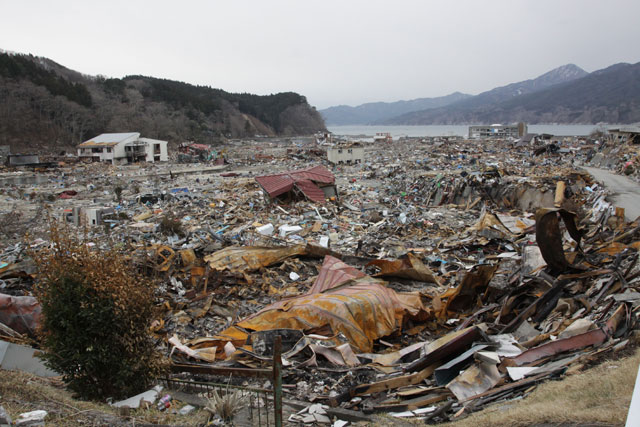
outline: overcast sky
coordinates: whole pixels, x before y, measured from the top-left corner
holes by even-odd
[[[221,1],[49,0],[0,0],[0,49],[47,57],[67,67],[87,74],[113,77],[140,74],[211,86],[233,92],[269,93],[296,91],[306,96],[310,103],[320,109],[335,105],[441,96],[455,91],[476,94],[494,87],[532,78],[563,64],[574,63],[589,72],[620,62],[640,62],[640,24],[640,0],[544,0],[462,1],[290,0]]]

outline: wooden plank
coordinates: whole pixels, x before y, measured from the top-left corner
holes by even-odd
[[[333,407],[337,406],[341,403],[349,400],[354,397],[359,396],[376,393],[383,391],[419,384],[420,383],[432,375],[436,368],[440,366],[440,363],[435,363],[415,373],[396,377],[368,384],[363,384],[353,387],[340,395],[329,399],[329,404]]]
[[[435,395],[433,394],[412,399],[397,403],[387,404],[379,404],[373,409],[376,411],[398,411],[415,410],[426,406],[449,398],[453,394],[446,392]]]

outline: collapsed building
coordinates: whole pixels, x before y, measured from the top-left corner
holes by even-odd
[[[317,202],[323,202],[328,198],[337,197],[337,189],[335,185],[335,178],[333,174],[323,166],[316,166],[305,169],[297,170],[275,174],[259,176],[254,179],[260,186],[270,199],[289,200],[304,198]]]
[[[640,126],[624,126],[622,127],[609,129],[609,138],[611,141],[624,144],[625,143],[640,144]]]

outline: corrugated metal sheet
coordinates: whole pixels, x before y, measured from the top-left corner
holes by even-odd
[[[289,171],[278,174],[260,176],[255,178],[259,185],[268,193],[270,197],[276,197],[290,191],[296,186],[307,197],[311,200],[322,203],[325,199],[325,195],[319,187],[314,183],[331,184],[335,183],[335,176],[327,169],[323,166],[319,165],[314,167],[295,171]]]
[[[331,184],[335,182],[335,176],[327,169],[323,166],[319,165],[318,166],[296,171],[288,172],[296,181],[300,180],[307,179],[317,182],[328,184]]]
[[[325,195],[323,191],[316,184],[309,180],[299,180],[294,185],[309,199],[316,202],[325,202]]]
[[[271,197],[276,197],[289,191],[292,189],[295,182],[291,177],[284,175],[270,175],[266,176],[255,177],[256,180],[261,186],[269,195]]]
[[[335,287],[354,279],[365,277],[365,274],[359,270],[346,264],[338,259],[331,256],[326,256],[323,263],[322,267],[314,284],[308,293],[311,294],[320,293],[324,291]]]
[[[111,146],[116,145],[121,142],[132,137],[140,138],[140,133],[134,132],[130,133],[104,133],[97,136],[78,145],[81,147],[100,146]]]
[[[207,338],[205,342],[200,342],[197,346],[215,346],[222,350],[225,343],[231,341],[236,347],[244,345],[248,337],[247,331],[260,331],[276,329],[296,329],[304,332],[342,334],[353,348],[360,352],[371,352],[374,340],[388,335],[401,329],[404,317],[421,318],[429,311],[423,304],[420,293],[398,293],[386,287],[386,282],[365,275],[354,268],[335,258],[327,256],[315,284],[307,294],[278,301],[264,308],[214,337]],[[221,351],[220,357],[225,357]]]

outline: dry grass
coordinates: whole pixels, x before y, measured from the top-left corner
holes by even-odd
[[[132,410],[128,416],[120,416],[117,410],[105,404],[74,399],[58,380],[48,379],[25,373],[14,371],[0,370],[0,403],[14,420],[22,413],[42,409],[47,411],[46,426],[104,425],[161,424],[170,425],[193,426],[206,424],[209,414],[203,410],[197,410],[186,416],[172,414],[168,411],[160,412],[153,406],[147,409]],[[183,406],[174,402],[176,408]]]
[[[613,361],[609,361],[583,372],[566,378],[560,381],[551,381],[538,386],[536,390],[522,401],[502,403],[491,406],[462,420],[444,425],[454,427],[500,426],[563,425],[624,425],[631,399],[640,360],[640,350],[636,350],[632,356]]]
[[[558,381],[550,381],[540,385],[534,392],[523,400],[496,404],[459,421],[442,425],[453,427],[560,425],[624,425],[630,402],[640,359],[640,349],[631,356],[613,361],[609,361],[583,372]],[[187,416],[182,416],[156,411],[155,407],[133,411],[126,417],[119,417],[117,411],[105,404],[75,400],[68,391],[54,381],[23,373],[0,370],[0,403],[15,420],[19,413],[40,409],[48,410],[49,414],[46,420],[48,426],[93,425],[126,425],[146,423],[177,425],[201,425],[207,422],[208,412],[200,410]],[[400,420],[385,416],[378,416],[375,425],[402,425],[406,426],[422,424],[413,420]]]

